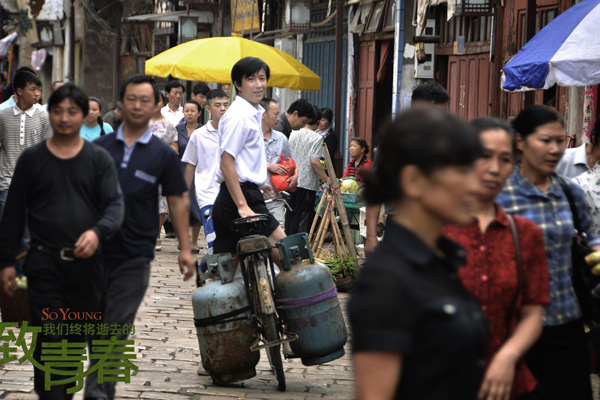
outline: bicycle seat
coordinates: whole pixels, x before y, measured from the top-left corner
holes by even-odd
[[[235,220],[230,224],[231,229],[239,235],[243,237],[258,233],[260,229],[267,226],[269,222],[268,216],[262,214],[258,214],[253,216],[241,218]]]

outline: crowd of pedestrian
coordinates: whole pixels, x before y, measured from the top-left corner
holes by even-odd
[[[600,222],[597,144],[600,126],[597,121],[589,144],[566,150],[565,122],[554,108],[540,105],[526,107],[510,123],[494,118],[475,119],[467,125],[439,109],[447,108],[449,94],[437,84],[423,84],[414,89],[412,110],[405,112],[384,132],[370,173],[363,174],[367,206],[367,260],[360,272],[349,307],[353,331],[357,397],[381,399],[592,399],[591,374],[590,346],[598,353],[599,335],[586,310],[588,293],[580,294],[572,250],[576,233],[582,234],[593,251],[600,251],[597,226]],[[382,206],[388,219],[382,243],[376,238],[376,222]],[[479,148],[472,142],[477,137]]]
[[[350,160],[343,175],[363,185],[367,211],[366,264],[362,267],[349,303],[357,399],[591,399],[589,351],[581,304],[574,287],[571,246],[576,228],[585,235],[589,247],[600,252],[599,122],[589,144],[566,151],[565,124],[558,111],[546,106],[528,106],[509,123],[492,117],[465,122],[445,111],[450,97],[440,85],[428,83],[414,88],[411,110],[403,112],[381,132],[380,143],[372,160],[367,141],[353,137],[349,144]],[[230,224],[236,219],[264,213],[268,221],[260,231],[272,244],[290,234],[309,231],[318,190],[332,181],[321,164],[325,143],[329,159],[334,161],[339,142],[332,126],[333,112],[298,98],[283,113],[277,101],[267,97],[270,67],[258,58],[246,57],[235,64],[230,75],[237,96],[198,82],[184,102],[185,87],[178,81],[168,81],[162,94],[153,78],[142,74],[128,78],[121,87],[116,107],[101,117],[102,103],[71,84],[54,83],[47,105],[39,105],[43,86],[34,71],[23,66],[13,78],[14,94],[0,105],[0,251],[2,291],[15,294],[17,273],[27,275],[33,323],[42,325],[41,309],[68,308],[74,311],[101,311],[103,320],[111,324],[132,324],[149,283],[151,259],[161,248],[161,230],[169,216],[179,243],[179,264],[184,280],[194,275],[192,252],[199,252],[197,238],[202,227],[211,253],[236,252],[239,237]],[[100,382],[96,373],[86,377],[84,399],[115,399],[116,382]],[[34,368],[34,387],[41,399],[68,399],[66,384],[45,391],[45,372]],[[42,335],[42,342],[107,340],[108,336],[55,335]],[[383,241],[377,240],[375,225],[382,209],[388,217]],[[16,270],[17,255],[29,248],[23,271]],[[283,192],[289,192],[292,211],[286,210]],[[39,343],[33,358],[41,362]]]
[[[330,181],[320,163],[323,141],[333,143],[332,156],[337,150],[337,139],[331,126],[332,110],[321,110],[303,99],[297,100],[282,115],[277,101],[266,98],[269,67],[259,58],[244,58],[235,65],[231,73],[237,96],[231,104],[228,92],[200,83],[194,84],[190,98],[184,102],[185,87],[178,81],[168,81],[162,93],[151,76],[135,75],[126,80],[120,90],[116,106],[102,117],[103,102],[70,83],[54,82],[47,105],[41,105],[42,84],[35,72],[24,66],[13,78],[14,94],[0,106],[0,235],[1,287],[8,296],[15,295],[17,275],[27,275],[33,325],[42,326],[42,310],[70,309],[89,313],[101,312],[103,322],[122,325],[132,324],[149,282],[151,261],[161,246],[163,224],[169,216],[179,242],[179,265],[185,280],[193,275],[192,251],[198,252],[197,239],[202,226],[207,239],[208,252],[235,252],[238,238],[228,225],[234,219],[260,213],[268,215],[270,222],[263,232],[273,244],[285,236],[286,221],[298,214],[303,222],[292,224],[294,231],[307,230],[306,221],[320,183]],[[65,392],[72,384],[57,384],[46,390],[46,372],[34,367],[34,389],[41,399],[65,399],[73,397]],[[86,378],[84,399],[115,399],[115,382],[100,382],[97,370]],[[90,347],[93,339],[109,339],[108,335],[84,336],[57,333],[40,337],[42,342],[87,341]],[[275,195],[273,187],[291,192],[297,211],[286,214],[281,197],[266,205],[265,200]],[[22,269],[17,269],[16,257],[25,249],[29,251]],[[42,346],[39,342],[33,357],[40,364]],[[283,120],[286,134],[276,129]],[[126,332],[116,339],[128,338]],[[91,360],[90,369],[98,361]]]
[[[34,71],[24,67],[13,78],[14,95],[3,104],[0,114],[1,191],[0,253],[2,290],[11,297],[15,293],[17,272],[27,276],[32,322],[36,327],[42,324],[42,311],[65,309],[102,314],[103,320],[118,324],[131,324],[147,288],[158,230],[159,188],[166,199],[181,245],[179,260],[184,280],[193,275],[193,263],[188,242],[188,203],[187,190],[176,148],[168,146],[151,133],[151,120],[160,102],[160,93],[152,77],[134,75],[124,83],[119,96],[119,117],[122,121],[115,132],[100,119],[101,102],[71,84],[54,84],[47,106],[40,106],[42,85]],[[72,385],[58,384],[46,390],[48,380],[60,381],[60,376],[48,377],[42,369],[34,367],[34,389],[41,399],[65,399],[73,397],[65,391]],[[40,335],[33,354],[36,363],[40,363],[43,343],[65,340],[91,343],[92,339],[109,339],[109,336],[85,336],[70,333],[63,335],[52,329],[48,334]],[[99,383],[97,371],[86,380],[85,399],[114,399],[115,382]],[[27,256],[23,270],[17,271],[16,257],[27,247]],[[158,129],[156,134],[165,136],[163,130]],[[117,339],[125,339],[128,335],[122,334]]]

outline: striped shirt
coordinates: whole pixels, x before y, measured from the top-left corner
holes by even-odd
[[[48,114],[35,105],[23,112],[17,105],[13,106],[0,111],[0,190],[5,190],[9,188],[16,161],[19,156],[25,149],[46,139],[49,128]]]
[[[560,177],[556,174],[551,174],[551,183],[546,194],[522,176],[518,167],[508,180],[503,190],[497,197],[498,204],[508,213],[518,215],[535,223],[542,231],[550,273],[550,293],[551,305],[544,311],[544,325],[551,326],[559,325],[581,318],[581,310],[573,286],[571,278],[572,273],[571,250],[572,240],[575,231],[569,202],[561,186],[560,179],[564,179],[569,184],[579,215],[581,230],[586,234],[589,246],[599,245],[600,241],[593,228],[591,220],[586,210],[586,205],[583,191],[578,185],[569,180]]]

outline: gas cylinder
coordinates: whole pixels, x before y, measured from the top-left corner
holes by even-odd
[[[298,335],[298,339],[289,343],[295,357],[300,357],[303,364],[308,366],[329,362],[344,355],[344,346],[347,340],[347,331],[337,295],[336,287],[329,268],[322,264],[315,262],[313,254],[308,243],[308,237],[305,232],[287,237],[275,243],[280,253],[283,270],[275,277],[276,300],[278,311],[284,322],[287,330]]]
[[[198,282],[202,285],[193,293],[192,300],[195,326],[200,348],[202,364],[204,368],[211,376],[215,384],[221,385],[252,378],[257,374],[255,368],[259,360],[260,355],[259,351],[251,351],[250,348],[258,336],[255,326],[251,318],[250,308],[244,283],[242,278],[234,278],[234,271],[229,252],[206,256],[204,261],[207,266],[207,271],[201,274]]]

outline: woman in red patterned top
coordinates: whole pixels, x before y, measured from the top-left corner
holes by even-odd
[[[477,193],[477,207],[473,213],[475,220],[470,226],[462,227],[454,226],[445,228],[445,235],[467,249],[467,263],[458,273],[465,286],[479,301],[489,321],[489,336],[486,373],[479,394],[480,399],[507,400],[517,398],[525,398],[533,392],[537,384],[533,376],[526,366],[523,357],[541,334],[543,307],[549,305],[549,272],[541,230],[534,223],[514,215],[520,242],[523,262],[520,289],[514,311],[513,306],[518,284],[517,259],[507,214],[495,203],[495,199],[513,170],[514,159],[511,127],[502,120],[487,118],[472,121],[472,126],[479,132],[484,148],[483,156],[476,164],[476,172],[480,181]],[[510,318],[510,333],[507,325]]]
[[[362,180],[359,171],[362,170],[369,170],[372,165],[372,160],[367,156],[369,149],[367,142],[362,138],[355,138],[350,141],[349,152],[352,159],[349,163],[343,176],[343,178],[348,177],[354,177],[359,185]]]

